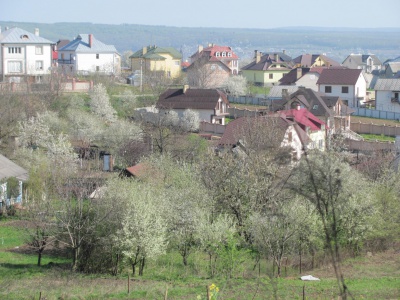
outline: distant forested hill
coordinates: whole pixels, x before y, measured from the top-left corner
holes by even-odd
[[[205,45],[211,43],[231,46],[242,59],[248,59],[253,56],[254,50],[258,50],[262,52],[286,50],[287,54],[293,57],[306,53],[324,53],[340,62],[350,53],[374,53],[383,61],[400,55],[400,28],[369,29],[343,28],[294,27],[270,29],[207,28],[199,28],[156,26],[129,24],[114,25],[85,23],[56,23],[52,24],[40,23],[29,23],[0,21],[2,29],[15,26],[33,32],[35,28],[39,28],[41,36],[55,42],[60,39],[72,39],[81,33],[92,33],[102,42],[115,45],[121,53],[128,50],[136,51],[146,45],[170,46],[182,51],[185,59],[196,51],[198,45]]]

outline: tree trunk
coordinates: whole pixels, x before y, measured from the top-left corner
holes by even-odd
[[[72,271],[76,271],[77,270],[78,260],[78,248],[73,248],[73,259],[72,268],[71,266]]]
[[[132,273],[134,277],[135,275],[135,271],[136,267],[135,269],[136,263],[133,263],[131,264],[132,268]]]
[[[38,260],[37,265],[40,266],[41,266],[42,252],[44,250],[39,250],[38,253]]]
[[[143,257],[140,262],[139,269],[139,276],[143,276],[143,272],[145,264],[145,257]]]

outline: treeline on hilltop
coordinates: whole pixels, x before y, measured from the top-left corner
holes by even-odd
[[[35,28],[40,28],[40,35],[55,42],[60,39],[67,39],[71,40],[81,33],[91,33],[104,43],[115,45],[120,53],[130,50],[135,51],[146,45],[154,44],[159,46],[172,47],[183,51],[185,59],[196,50],[198,45],[204,45],[211,43],[232,46],[239,55],[247,58],[252,56],[255,49],[263,52],[268,51],[280,51],[284,49],[288,50],[288,54],[295,57],[305,52],[328,53],[334,58],[341,62],[351,52],[365,52],[377,54],[381,54],[381,59],[392,58],[392,53],[399,53],[400,37],[400,29],[382,29],[330,28],[332,29],[307,27],[299,28],[255,29],[231,28],[198,28],[126,24],[116,25],[85,23],[32,23],[0,21],[0,25],[2,28],[15,26],[32,32]]]

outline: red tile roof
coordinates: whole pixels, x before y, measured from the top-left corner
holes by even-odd
[[[326,125],[325,123],[310,112],[305,108],[300,108],[302,109],[294,109],[279,111],[280,114],[285,116],[287,118],[293,118],[293,121],[299,124],[300,126],[305,127],[309,127],[311,130],[316,131],[321,130],[322,125]]]
[[[321,74],[317,82],[317,84],[321,84],[342,85],[355,85],[357,82],[362,71],[361,69],[324,69]]]
[[[142,163],[139,163],[135,165],[127,168],[126,169],[127,172],[136,177],[138,177],[145,174],[148,169],[148,166]]]

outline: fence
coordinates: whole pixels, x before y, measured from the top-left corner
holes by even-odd
[[[247,104],[251,105],[255,105],[266,106],[270,101],[264,98],[247,96],[242,96],[238,97],[228,96],[228,99],[230,103]]]
[[[221,135],[224,133],[226,126],[224,125],[219,124],[215,124],[207,122],[202,121],[201,123],[200,121],[200,129],[199,127],[200,132],[204,132],[216,134]]]
[[[349,150],[354,151],[396,151],[396,147],[394,142],[389,142],[369,141],[359,141],[350,139],[346,139],[345,142]]]
[[[16,83],[14,82],[10,83],[6,82],[2,82],[0,85],[0,91],[13,92],[43,92],[58,89],[49,83]],[[69,92],[86,92],[90,91],[93,87],[93,81],[78,81],[73,79],[71,80],[65,81],[60,84],[61,86],[60,91]]]
[[[353,115],[364,117],[368,117],[381,119],[394,120],[400,120],[400,113],[385,111],[371,109],[365,108],[355,108],[355,113],[354,111]]]
[[[400,126],[379,125],[375,124],[369,124],[358,122],[351,122],[350,127],[351,130],[359,134],[373,134],[377,135],[394,136],[399,136],[400,134]]]

